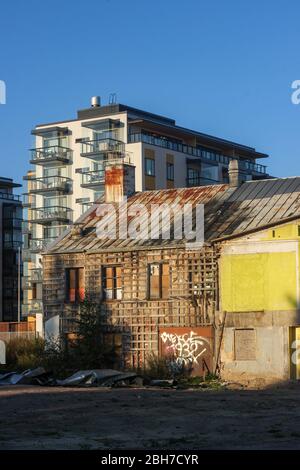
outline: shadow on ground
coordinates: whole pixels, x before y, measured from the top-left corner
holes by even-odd
[[[184,449],[300,449],[300,385],[293,384],[289,386],[259,390],[183,390],[143,388],[136,389],[73,389],[24,386],[0,387],[1,426],[0,449]]]

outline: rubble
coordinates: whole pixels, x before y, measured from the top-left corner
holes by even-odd
[[[55,384],[66,387],[81,386],[96,386],[109,387],[119,385],[129,385],[141,378],[138,377],[136,373],[130,372],[123,372],[111,369],[95,369],[93,370],[87,370],[79,371],[67,378],[63,380],[57,380]]]
[[[15,372],[11,372],[5,373],[0,375],[0,385],[14,385],[18,384],[27,385],[48,385],[50,380],[49,375],[43,367],[38,367],[34,369],[29,369],[21,373]]]

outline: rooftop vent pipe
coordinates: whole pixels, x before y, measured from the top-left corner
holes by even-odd
[[[93,108],[100,107],[101,105],[101,103],[100,96],[93,96],[91,99],[91,107]]]

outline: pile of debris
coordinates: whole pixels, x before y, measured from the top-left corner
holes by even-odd
[[[29,369],[21,373],[15,372],[8,372],[0,375],[0,385],[51,385],[53,380],[51,373],[47,373],[43,367],[39,367],[34,369]]]
[[[0,385],[43,385],[52,386],[75,387],[89,387],[98,386],[105,387],[138,385],[137,386],[143,385],[143,378],[132,372],[125,372],[109,369],[82,370],[75,373],[69,377],[63,380],[56,379],[42,367],[37,367],[39,368],[27,370],[21,373],[15,372],[8,372],[0,375]]]
[[[143,385],[143,379],[135,373],[129,372],[122,372],[110,369],[96,369],[92,370],[87,370],[79,371],[67,378],[63,380],[57,380],[56,385],[67,387],[80,386],[98,386],[105,387],[133,385]]]

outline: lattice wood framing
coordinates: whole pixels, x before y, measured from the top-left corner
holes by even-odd
[[[77,305],[65,303],[65,269],[70,267],[83,266],[85,270],[85,287],[87,296],[93,300],[100,303],[103,316],[103,329],[122,333],[123,339],[124,363],[131,366],[141,366],[146,360],[150,352],[158,353],[159,333],[159,327],[193,327],[214,324],[214,314],[217,306],[218,296],[218,275],[217,254],[213,247],[207,246],[199,251],[187,251],[183,249],[165,249],[101,253],[84,253],[53,254],[44,256],[44,283],[43,296],[46,319],[60,313],[62,333],[71,332],[74,328],[73,319],[78,315],[79,309]],[[147,300],[147,265],[154,262],[169,262],[170,273],[169,298],[162,300]],[[121,265],[122,300],[102,301],[101,286],[101,268],[108,265]]]

